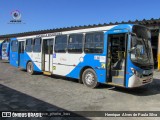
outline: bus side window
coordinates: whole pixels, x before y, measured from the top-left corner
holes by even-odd
[[[55,44],[54,51],[57,53],[65,53],[67,49],[67,35],[59,35],[61,36],[57,36],[55,39]]]
[[[28,39],[26,40],[26,44],[25,51],[28,52],[32,52],[32,39]]]
[[[87,33],[85,38],[85,42],[84,49],[85,53],[102,53],[103,52],[104,36],[103,32],[98,32],[94,33]]]
[[[33,52],[41,52],[41,38],[36,38],[35,40],[34,38],[33,47]]]
[[[73,53],[82,53],[82,44],[83,38],[83,34],[76,34],[74,35],[70,35],[68,43],[68,52]]]
[[[12,41],[11,44],[11,48],[12,52],[18,52],[18,41],[16,40],[14,41]]]

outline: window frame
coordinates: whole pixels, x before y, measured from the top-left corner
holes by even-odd
[[[33,38],[28,38],[27,40],[26,38],[25,46],[25,52],[33,52]],[[31,46],[31,50],[29,51],[26,50],[27,47],[30,46],[30,45],[27,45],[27,41],[30,40],[31,40]]]
[[[89,32],[85,33],[84,42],[84,47],[83,45],[84,53],[87,54],[103,54],[104,50],[104,35],[105,35],[103,31],[97,31],[95,32]],[[98,53],[100,52],[86,52],[85,48],[87,47],[85,47],[86,43],[86,39],[87,35],[91,34],[93,39],[92,41],[95,41],[95,35],[99,33],[103,35],[102,39],[103,37],[102,43],[101,41],[102,45],[102,52]],[[94,45],[98,42],[92,42],[93,43],[94,43]],[[90,43],[91,43],[91,42],[90,42]]]
[[[68,53],[73,53],[78,54],[83,53],[84,49],[84,34],[82,33],[74,33],[76,34],[71,34],[68,36],[68,40],[67,49]],[[75,36],[74,37],[77,35],[81,35],[82,37],[81,46],[82,44],[81,50],[83,50],[79,52],[75,52],[73,51],[74,52],[69,51],[69,41],[71,36]]]
[[[68,52],[68,35],[59,35],[55,37],[55,43],[54,43],[54,53],[67,53]],[[56,46],[57,44],[56,45],[57,37],[65,36],[66,37],[66,48],[64,49],[64,52],[60,52],[59,51],[57,52],[57,50],[56,50]],[[58,44],[62,44],[62,43],[58,43]],[[67,49],[65,50],[65,49]]]
[[[18,52],[18,40],[15,40],[11,42],[11,51],[14,52]],[[17,42],[17,46],[15,46],[16,48],[16,50],[13,50],[13,42]]]
[[[41,47],[42,43],[42,39],[40,38],[35,38],[31,41],[34,42],[32,44],[33,48],[32,46],[32,51],[35,53],[40,53],[42,48]],[[39,51],[36,51],[35,47],[36,47],[39,46],[40,47]],[[40,40],[40,44],[35,44],[36,42],[36,40]]]

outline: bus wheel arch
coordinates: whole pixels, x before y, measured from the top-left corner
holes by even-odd
[[[86,67],[82,70],[81,75],[81,83],[82,81],[84,85],[91,88],[96,88],[99,84],[95,70],[91,67],[87,66],[89,67]]]
[[[28,61],[26,65],[26,69],[29,74],[33,75],[34,73],[34,67],[32,61]]]
[[[89,66],[86,66],[82,68],[80,72],[79,81],[79,83],[83,84],[82,76],[84,71],[87,69],[91,68],[92,70],[93,68]]]

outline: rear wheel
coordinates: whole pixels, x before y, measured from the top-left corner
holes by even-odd
[[[97,77],[95,71],[94,70],[89,68],[90,69],[86,69],[83,73],[82,78],[82,80],[85,86],[86,85],[88,87],[92,88],[96,88],[99,84],[97,81]]]
[[[27,65],[27,72],[32,75],[34,74],[33,66],[32,62],[29,62]]]

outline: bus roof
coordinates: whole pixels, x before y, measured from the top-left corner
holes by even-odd
[[[38,34],[35,33],[34,35],[25,35],[21,37],[17,37],[17,39],[25,39],[30,38],[45,37],[50,37],[58,35],[67,34],[82,33],[92,32],[101,31],[106,31],[116,29],[126,29],[130,30],[132,28],[133,24],[120,24],[118,25],[111,25],[107,26],[95,27],[87,28],[75,29],[77,28],[73,29],[61,29],[50,32],[44,34],[40,34],[36,33]]]

